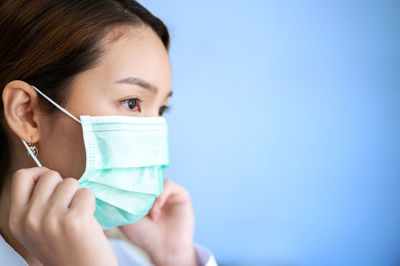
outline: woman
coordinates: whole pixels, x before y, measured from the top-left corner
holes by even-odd
[[[0,122],[0,265],[118,265],[142,265],[146,263],[131,246],[120,241],[107,239],[103,229],[118,226],[127,239],[147,253],[152,263],[156,265],[214,265],[215,261],[208,251],[193,242],[194,215],[188,192],[178,184],[162,178],[162,169],[168,165],[166,123],[162,115],[168,107],[171,91],[171,71],[168,53],[169,35],[165,25],[137,2],[128,0],[33,0],[1,0],[0,5],[0,80],[2,91]]]

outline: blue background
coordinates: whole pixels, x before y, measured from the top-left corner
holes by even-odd
[[[170,52],[173,69],[174,95],[172,99],[172,110],[167,116],[170,125],[171,165],[166,176],[184,185],[191,192],[196,216],[195,241],[211,249],[220,263],[229,265],[400,265],[400,47],[400,1],[261,1],[216,1],[149,0],[141,2],[164,21],[171,31],[172,43]]]

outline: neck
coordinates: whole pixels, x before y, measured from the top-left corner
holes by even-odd
[[[10,201],[11,181],[11,177],[5,177],[5,183],[3,187],[2,193],[0,195],[0,234],[4,239],[19,255],[23,257],[26,262],[30,265],[41,265],[41,263],[25,248],[21,242],[19,242],[11,232],[8,225],[10,210]]]

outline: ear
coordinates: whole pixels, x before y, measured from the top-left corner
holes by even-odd
[[[32,86],[25,82],[18,80],[14,80],[7,84],[3,91],[2,96],[4,107],[4,116],[11,130],[20,138],[29,143],[34,143],[38,142],[40,138],[39,129],[39,101],[37,93]]]

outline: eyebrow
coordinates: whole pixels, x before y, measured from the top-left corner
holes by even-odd
[[[116,83],[123,83],[128,84],[137,85],[143,88],[151,91],[156,94],[159,91],[157,87],[156,86],[141,79],[136,77],[127,77],[129,78],[122,79],[115,82]],[[167,98],[172,96],[173,92],[171,91],[167,96]]]

